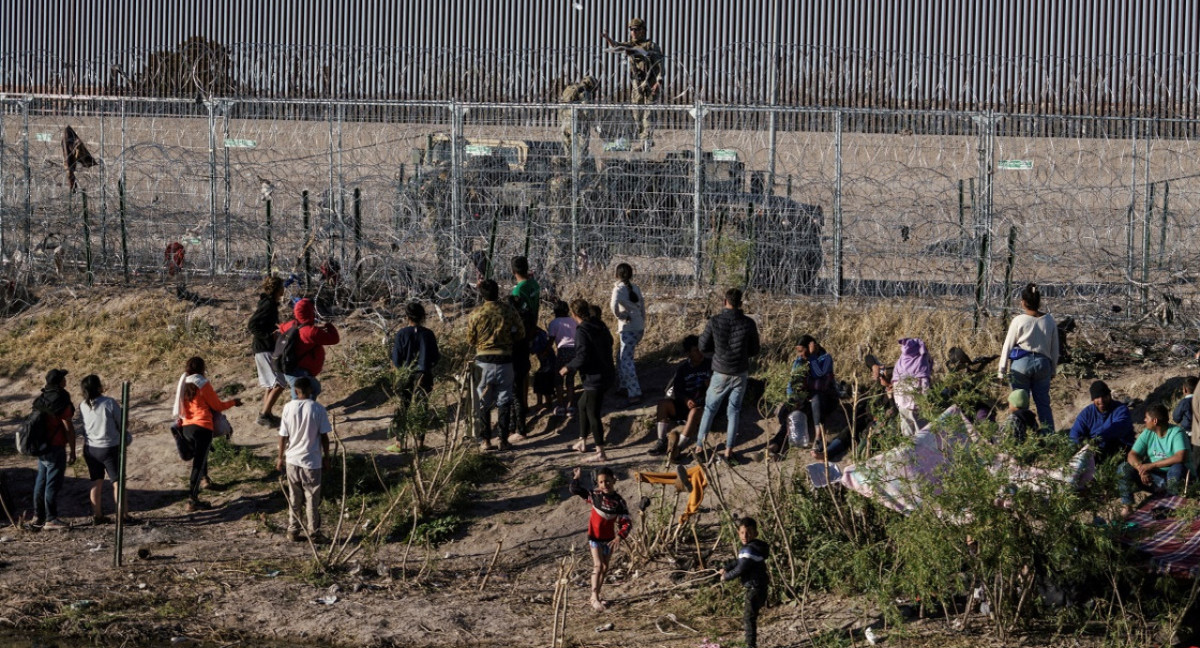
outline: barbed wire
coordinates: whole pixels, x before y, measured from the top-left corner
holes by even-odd
[[[190,273],[260,275],[268,271],[335,282],[357,299],[460,299],[492,260],[502,268],[512,255],[527,254],[548,282],[566,284],[629,260],[647,282],[687,292],[740,283],[784,297],[914,297],[965,308],[1003,309],[1026,280],[1075,303],[1082,313],[1147,310],[1169,295],[1191,305],[1193,280],[1188,238],[1200,207],[1200,160],[1185,141],[1157,136],[1150,120],[1009,116],[902,111],[774,109],[784,118],[813,128],[772,132],[762,107],[702,106],[699,123],[680,106],[654,109],[651,138],[639,138],[630,106],[545,106],[380,103],[389,119],[353,120],[358,103],[286,101],[267,111],[260,101],[42,98],[0,101],[0,243],[11,280],[56,273],[55,254],[67,274],[84,271],[90,249],[93,276],[118,281],[124,273],[162,276],[169,243],[182,243]],[[79,173],[79,193],[72,193],[65,179],[60,135],[65,124],[77,131],[101,164]],[[945,122],[944,132],[875,134],[845,130],[857,118],[936,124]],[[1045,137],[1004,131],[1009,119],[1042,133],[1041,120],[1052,120],[1069,131],[1087,120],[1089,137]],[[573,131],[579,155],[567,155]]]

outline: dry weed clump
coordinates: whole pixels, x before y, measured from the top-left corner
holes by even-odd
[[[17,376],[30,369],[36,374],[50,364],[76,370],[134,378],[160,370],[164,362],[171,368],[193,353],[204,355],[211,364],[237,356],[245,344],[243,328],[226,325],[217,310],[147,291],[122,292],[110,299],[100,298],[85,301],[66,295],[49,296],[0,334],[0,375]]]

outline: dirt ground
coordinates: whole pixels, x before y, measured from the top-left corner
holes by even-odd
[[[210,354],[209,376],[218,387],[236,382],[246,385],[247,406],[231,410],[236,444],[273,459],[276,439],[271,429],[255,425],[258,395],[243,324],[254,304],[254,290],[195,284],[190,288],[204,299],[188,315],[214,324],[211,348],[179,349],[102,373],[110,395],[119,396],[119,379],[133,380],[130,420],[135,439],[129,450],[129,505],[142,524],[126,528],[124,566],[113,567],[114,526],[92,526],[84,460],[70,467],[60,506],[72,528],[64,533],[0,527],[0,624],[115,643],[182,638],[231,642],[284,640],[290,643],[415,646],[550,646],[552,605],[560,561],[577,557],[568,576],[567,646],[696,646],[709,638],[726,646],[740,641],[740,590],[716,587],[665,558],[631,568],[622,549],[615,555],[612,580],[604,589],[612,608],[600,614],[587,607],[586,504],[566,493],[566,479],[579,458],[567,448],[577,432],[573,421],[538,415],[531,438],[500,457],[509,469],[504,477],[479,488],[465,528],[449,541],[428,550],[394,541],[360,554],[344,571],[330,577],[314,573],[309,546],[285,540],[286,510],[276,476],[233,470],[218,478],[220,488],[204,494],[216,507],[203,513],[185,513],[187,465],[178,459],[168,430],[174,383],[183,359],[194,353]],[[652,440],[653,404],[669,381],[676,354],[648,349],[640,368],[647,401],[634,409],[612,396],[603,417],[610,432],[610,464],[619,475],[618,489],[633,506],[652,490],[630,479],[635,471],[660,469],[662,462],[645,454]],[[330,352],[322,399],[335,418],[346,453],[378,453],[380,463],[399,460],[384,450],[390,407],[362,396],[337,368],[354,342],[380,339],[381,329],[362,314],[342,318],[343,344]],[[824,637],[840,645],[863,644],[862,629],[880,618],[865,601],[814,595],[803,604],[768,607],[761,619],[760,646],[807,646]],[[78,380],[92,369],[77,337],[64,334],[46,360],[31,367],[0,356],[0,406],[6,443],[52,364],[66,368],[73,398],[78,399]],[[20,341],[34,321],[68,307],[85,319],[107,311],[118,316],[139,301],[175,300],[160,288],[95,288],[87,298],[63,288],[26,313],[0,322],[0,336]],[[1144,399],[1173,377],[1195,369],[1189,355],[1163,353],[1150,367],[1135,359],[1102,375],[1119,394]],[[753,461],[737,467],[714,467],[732,511],[754,513],[767,464]],[[950,633],[944,620],[917,620],[906,631],[905,644],[972,645],[983,639],[978,628]],[[0,463],[19,515],[29,512],[35,462],[7,451]],[[1059,427],[1087,402],[1086,379],[1062,376],[1054,383]],[[743,421],[741,446],[752,456],[763,449],[769,424],[754,414]],[[713,530],[721,515],[709,497],[699,525]],[[780,469],[791,472],[802,464],[795,451]]]

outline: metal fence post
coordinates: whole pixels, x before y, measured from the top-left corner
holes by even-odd
[[[361,188],[355,187],[353,194],[353,234],[354,238],[353,245],[353,256],[355,284],[355,290],[357,294],[361,294],[362,274],[361,245],[362,227],[361,204]]]
[[[329,138],[328,159],[328,168],[329,172],[326,207],[335,217],[341,219],[338,210],[338,198],[335,191],[335,172],[336,168],[335,157],[335,145],[336,147],[334,105],[328,102],[326,106],[328,121]],[[332,257],[336,251],[335,242],[331,236],[327,256]],[[330,234],[333,234],[333,224],[331,220],[329,230]]]
[[[82,216],[84,243],[85,261],[85,281],[88,286],[94,282],[90,219],[86,190],[81,192],[82,210]]]
[[[346,241],[347,237],[345,200],[346,194],[345,180],[343,162],[343,128],[345,116],[345,104],[339,103],[337,113],[336,148],[337,180],[337,197],[340,240],[339,262],[342,269],[346,268]]]
[[[1131,150],[1131,175],[1130,200],[1127,212],[1126,271],[1126,311],[1128,316],[1132,317],[1134,265],[1135,264],[1134,249],[1135,207],[1136,203],[1137,181],[1138,132],[1136,127],[1130,127],[1132,137]]]
[[[843,294],[844,280],[843,255],[843,210],[842,206],[843,184],[843,114],[839,111],[835,114],[836,118],[835,129],[835,164],[833,253],[834,259],[833,294],[836,301],[840,301]]]
[[[223,199],[223,214],[225,223],[224,234],[224,248],[225,266],[227,270],[233,267],[230,248],[231,232],[231,171],[229,147],[225,145],[230,136],[229,124],[232,102],[222,102],[223,137],[221,143],[223,155],[224,192]]]
[[[707,111],[697,98],[694,108],[694,146],[693,153],[694,163],[693,186],[693,252],[695,285],[698,290],[702,283],[702,244],[701,235],[702,229],[703,185],[704,181],[703,170],[704,166],[702,149],[703,141],[703,119]]]
[[[119,218],[123,278],[125,283],[129,283],[129,258],[127,242],[126,209],[124,178],[118,180]]]
[[[1170,181],[1163,181],[1163,194],[1162,223],[1160,235],[1160,253],[1158,263],[1158,269],[1161,270],[1165,267],[1166,247],[1169,213],[1169,199]]]
[[[103,161],[106,131],[105,126],[106,120],[102,115],[99,120],[100,134],[100,152],[101,162],[99,166],[99,181],[101,201],[100,208],[101,226],[100,230],[101,252],[101,266],[106,268],[108,264],[107,233],[107,187],[106,172],[107,166]]]
[[[457,271],[461,266],[460,254],[462,250],[460,239],[460,225],[463,221],[462,207],[462,181],[463,151],[462,147],[463,109],[456,101],[450,105],[451,114],[451,242],[450,259],[453,271]]]
[[[1151,230],[1151,221],[1154,202],[1154,186],[1151,182],[1150,143],[1150,124],[1144,124],[1146,131],[1144,139],[1144,179],[1145,189],[1143,223],[1141,286],[1140,295],[1143,312],[1147,312],[1149,308],[1149,290],[1148,286],[1149,278]]]
[[[303,286],[307,290],[309,283],[309,276],[311,272],[311,249],[313,242],[311,232],[309,190],[303,190],[301,195],[302,203],[302,224],[304,235],[304,241],[303,256],[304,260],[303,279]]]
[[[580,179],[581,155],[575,134],[578,128],[578,108],[573,104],[570,108],[571,112],[572,143],[571,152],[571,186],[570,229],[571,245],[566,257],[567,268],[576,268],[575,260],[579,249],[579,203],[580,193],[579,189]],[[494,245],[495,231],[493,228],[492,239]]]
[[[210,238],[210,276],[215,276],[217,264],[217,242],[218,224],[216,207],[217,193],[216,158],[216,138],[215,105],[211,100],[205,103],[208,112],[209,132],[209,164],[210,168],[209,181],[209,208],[211,225]]]
[[[32,176],[30,162],[30,152],[29,109],[30,101],[27,99],[22,102],[22,125],[24,188],[24,209],[23,242],[24,250],[29,254],[31,247],[32,196],[31,191]]]
[[[6,258],[7,242],[5,231],[8,225],[7,219],[4,217],[5,213],[5,197],[6,197],[3,171],[5,158],[4,118],[6,111],[4,102],[0,100],[0,259]]]
[[[268,197],[265,201],[266,248],[266,270],[265,274],[271,274],[273,266],[273,244],[272,231],[273,227],[272,216],[272,201]]]

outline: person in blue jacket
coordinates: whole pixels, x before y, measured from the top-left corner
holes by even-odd
[[[1074,444],[1092,443],[1096,448],[1100,459],[1115,454],[1124,454],[1135,443],[1131,416],[1127,405],[1112,399],[1110,389],[1106,383],[1098,380],[1092,383],[1089,391],[1093,402],[1079,413],[1070,431],[1070,439]]]

